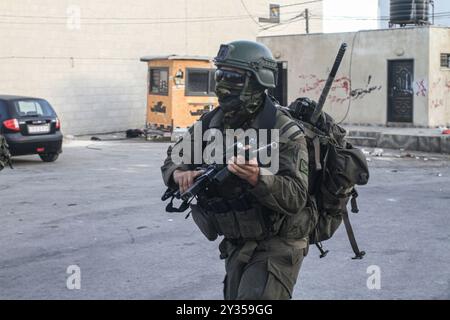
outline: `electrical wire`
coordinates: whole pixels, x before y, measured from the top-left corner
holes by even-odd
[[[218,16],[192,17],[187,18],[171,17],[156,18],[136,17],[80,17],[80,21],[87,20],[97,20],[101,21],[106,20],[143,20],[137,24],[175,23],[179,23],[189,21],[195,22],[221,20],[247,18],[251,18],[256,24],[260,25],[255,19],[246,6],[243,0],[240,0],[247,13],[246,15]],[[360,16],[329,16],[325,17],[322,15],[311,15],[312,19],[330,20],[333,19],[358,20],[389,20],[390,16],[382,16],[377,18]],[[68,16],[55,16],[33,15],[0,14],[0,18],[15,18],[32,19],[62,19],[67,20]],[[317,0],[315,1],[311,1],[281,6],[280,8],[295,6],[319,2],[324,0]],[[450,12],[436,12],[435,17],[445,18],[450,17]],[[281,12],[284,14],[282,15],[291,14],[299,14],[298,10],[294,11]],[[40,21],[37,23],[50,23],[45,21]],[[85,23],[89,23],[93,24],[98,22],[82,22]],[[21,20],[16,23],[23,23]],[[58,22],[64,24],[67,22]],[[9,21],[3,21],[7,22],[13,23]]]
[[[176,20],[205,19],[228,18],[244,17],[248,17],[248,15],[234,15],[232,16],[201,16],[185,18],[179,17],[164,17],[160,18],[138,17],[87,17],[81,16],[80,19],[85,20]],[[43,19],[66,19],[70,16],[67,15],[63,16],[51,16],[29,15],[24,15],[4,14],[0,14],[0,17],[9,18],[23,18],[28,19],[26,18],[36,19],[34,18]]]
[[[255,19],[256,18],[252,16],[245,3],[244,4],[244,0],[240,0],[241,4],[245,10],[247,14],[247,15],[256,25],[261,26],[257,20],[257,18]]]
[[[350,57],[349,66],[349,102],[347,108],[347,110],[342,120],[337,123],[340,124],[344,121],[345,121],[348,116],[349,113],[351,108],[352,96],[352,69],[353,59],[354,49],[356,41],[356,39],[361,32],[359,31],[354,34],[352,41]]]
[[[83,22],[81,19],[80,23],[83,25],[145,25],[166,24],[191,23],[217,22],[220,21],[232,21],[243,20],[248,19],[248,15],[244,17],[228,18],[221,18],[193,20],[185,21],[187,20],[169,21],[162,21],[132,22]],[[67,25],[67,22],[56,22],[38,21],[34,22],[22,21],[0,21],[0,24],[6,24],[29,25]]]
[[[299,6],[309,4],[321,2],[325,1],[323,0],[313,0],[311,1],[302,2],[291,4],[285,5],[281,5],[280,8],[290,7],[295,6]]]
[[[102,58],[98,57],[75,57],[63,56],[59,57],[55,56],[0,56],[0,60],[22,59],[27,60],[32,60],[36,59],[45,60],[69,60],[73,61],[86,60],[94,60],[115,61],[139,61],[139,59],[137,58],[130,58],[110,57],[106,57]]]
[[[264,31],[269,29],[281,26],[286,26],[294,22],[298,22],[299,21],[304,20],[304,13],[302,13],[288,20],[281,23],[275,24],[276,25],[271,25],[267,27],[261,28],[260,31]]]

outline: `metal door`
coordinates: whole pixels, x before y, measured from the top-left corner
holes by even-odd
[[[413,123],[413,108],[414,92],[413,88],[414,70],[414,60],[393,60],[388,62],[388,122],[392,122]]]

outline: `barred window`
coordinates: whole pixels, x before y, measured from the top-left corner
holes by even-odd
[[[214,95],[215,85],[214,75],[215,69],[186,69],[186,95],[191,96],[207,96]]]
[[[441,53],[441,67],[446,68],[450,68],[450,54],[448,53]]]
[[[164,95],[168,95],[168,68],[150,68],[149,77],[150,77],[149,82],[149,93],[152,94]]]

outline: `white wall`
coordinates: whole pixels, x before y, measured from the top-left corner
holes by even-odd
[[[220,44],[239,39],[255,40],[258,33],[266,24],[257,23],[258,17],[269,15],[269,0],[166,0],[135,0],[121,1],[99,0],[1,0],[0,5],[0,93],[37,96],[48,99],[60,115],[64,134],[81,134],[114,131],[144,126],[145,120],[147,65],[139,61],[140,57],[148,55],[175,54],[204,55],[214,56]],[[303,32],[303,24],[289,24],[290,32]],[[299,1],[284,0],[276,2],[282,4],[291,4]],[[283,32],[280,28],[264,32],[268,34]],[[294,13],[282,16],[282,20],[291,17]],[[301,10],[296,5],[288,11]]]
[[[429,100],[434,94],[434,88],[429,86],[435,81],[429,77],[430,69],[430,63],[439,65],[437,59],[441,50],[448,49],[448,37],[449,29],[444,29],[423,27],[385,30],[365,31],[357,33],[341,33],[333,34],[288,36],[280,37],[266,37],[258,39],[280,54],[280,60],[288,61],[288,100],[292,101],[298,97],[303,96],[318,100],[320,94],[333,62],[340,44],[344,41],[348,43],[349,47],[325,106],[325,111],[329,112],[339,121],[345,118],[345,123],[371,124],[385,125],[387,121],[387,61],[397,59],[414,59],[414,102],[413,113],[414,125],[421,126],[430,126],[445,125],[450,123],[450,118],[448,114],[448,102],[449,92],[447,87],[450,83],[442,84],[442,98],[444,106],[436,113],[430,114]],[[350,91],[359,88],[361,93],[358,97],[350,98]],[[434,45],[430,46],[430,33],[437,31],[433,36]],[[345,116],[350,104],[350,110],[347,117]],[[371,79],[368,84],[369,75]]]
[[[428,97],[429,101],[429,113],[430,125],[433,126],[445,125],[450,126],[450,68],[444,68],[440,67],[440,54],[445,53],[450,54],[450,28],[433,28],[430,37],[430,75],[428,87],[429,87],[429,93]]]

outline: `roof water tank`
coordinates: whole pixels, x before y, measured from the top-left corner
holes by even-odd
[[[429,24],[429,0],[390,0],[390,25],[398,24],[402,26],[407,25],[422,25]]]

